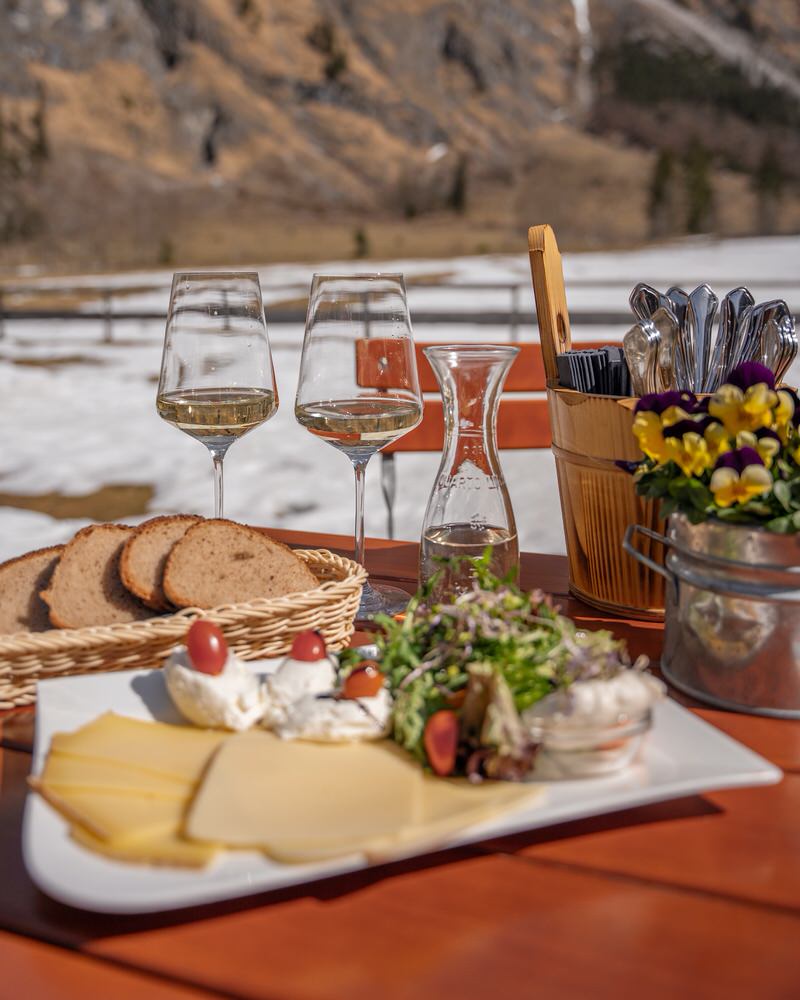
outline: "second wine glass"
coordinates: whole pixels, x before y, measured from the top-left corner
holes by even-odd
[[[173,280],[157,397],[157,411],[163,419],[205,445],[211,453],[214,472],[215,518],[223,517],[223,460],[232,443],[273,416],[279,404],[258,274],[254,272],[208,272],[204,273],[175,273]]]
[[[364,564],[364,488],[366,465],[376,452],[415,427],[421,421],[422,407],[414,344],[403,276],[398,274],[367,274],[343,276],[317,274],[312,279],[295,410],[296,420],[310,432],[346,454],[354,466],[356,493],[355,530],[355,559]],[[394,614],[405,609],[409,598],[403,590],[365,583],[357,618],[368,619],[379,613]]]

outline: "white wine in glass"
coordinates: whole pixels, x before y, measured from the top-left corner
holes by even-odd
[[[174,274],[156,404],[159,415],[169,423],[204,444],[211,453],[214,471],[215,517],[223,517],[223,460],[228,449],[233,442],[272,417],[278,408],[278,397],[258,275],[254,273],[206,272]]]
[[[295,407],[296,420],[308,431],[346,454],[354,466],[356,487],[355,536],[355,559],[364,564],[364,480],[367,463],[376,452],[412,429],[421,421],[422,403],[403,275],[368,274],[347,276],[315,275],[312,282]],[[357,618],[368,619],[379,613],[394,614],[405,609],[409,594],[396,588],[374,586],[366,582]]]

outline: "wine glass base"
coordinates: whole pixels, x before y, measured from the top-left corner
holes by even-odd
[[[398,588],[384,585],[373,585],[368,582],[363,587],[361,600],[355,621],[369,621],[379,614],[395,615],[405,611],[411,596],[408,592]]]

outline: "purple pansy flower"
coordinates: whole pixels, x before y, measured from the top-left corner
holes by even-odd
[[[663,433],[664,438],[676,437],[681,438],[687,433],[693,432],[703,435],[707,427],[711,424],[715,422],[710,416],[705,416],[698,420],[686,419],[680,421],[668,427],[664,428]]]
[[[782,389],[781,391],[785,392],[792,398],[794,405],[794,411],[791,419],[795,428],[800,427],[800,397],[795,390],[787,387]]]
[[[715,469],[724,467],[734,469],[737,473],[741,474],[746,467],[752,465],[764,465],[764,463],[756,450],[746,446],[741,448],[729,451],[722,454],[715,465]]]
[[[653,412],[660,414],[672,406],[677,406],[689,413],[696,412],[698,401],[694,394],[684,391],[671,390],[663,393],[653,393],[642,396],[637,403],[634,412]]]
[[[774,373],[768,368],[756,361],[748,361],[740,364],[726,377],[726,383],[736,386],[744,392],[752,386],[761,383],[766,383],[769,389],[775,389],[775,380]]]

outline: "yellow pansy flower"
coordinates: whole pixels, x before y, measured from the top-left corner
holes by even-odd
[[[704,437],[695,432],[688,432],[680,438],[674,437],[665,439],[665,446],[668,459],[674,461],[687,477],[698,476],[712,466],[713,460],[710,454]]]
[[[710,400],[708,410],[709,414],[722,422],[729,433],[734,435],[743,430],[753,431],[770,425],[772,421],[772,410],[778,401],[776,393],[763,383],[759,383],[750,387],[744,392],[736,386],[727,384],[720,387]]]
[[[756,451],[763,462],[766,468],[770,468],[773,460],[780,450],[781,444],[777,439],[771,436],[766,436],[759,438],[753,433],[749,431],[741,431],[736,437],[736,448],[739,449],[746,447],[750,447]]]
[[[715,460],[722,454],[730,449],[730,436],[722,424],[717,422],[713,422],[709,424],[704,432],[704,437],[711,456]]]
[[[794,400],[790,394],[784,390],[777,391],[778,403],[774,410],[774,425],[776,430],[784,444],[787,443],[792,431],[793,427],[792,419],[794,414],[795,408]]]
[[[772,487],[772,477],[764,466],[753,464],[745,467],[740,474],[734,468],[724,467],[716,469],[713,473],[709,485],[716,503],[721,507],[725,508],[737,503],[741,503],[769,492]]]
[[[648,457],[659,463],[666,460],[666,449],[659,415],[652,411],[643,411],[636,414],[634,419],[633,432],[642,451]]]
[[[661,425],[666,428],[683,420],[690,419],[690,415],[679,406],[673,405],[664,410],[661,414]]]

